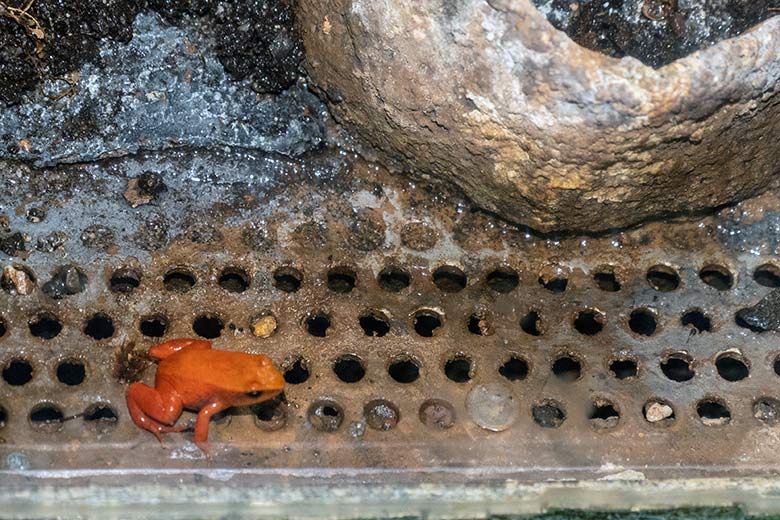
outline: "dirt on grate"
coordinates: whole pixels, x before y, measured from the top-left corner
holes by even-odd
[[[134,0],[87,0],[76,2],[68,0],[34,0],[25,11],[28,0],[11,0],[0,3],[0,12],[9,12],[13,9],[21,9],[25,14],[23,18],[5,16],[0,17],[0,101],[7,105],[22,101],[25,93],[35,87],[42,77],[56,78],[78,69],[81,64],[90,61],[96,61],[99,55],[101,37],[125,42],[131,40],[133,20],[142,7],[142,3]],[[43,34],[32,35],[28,27],[36,21]]]
[[[534,0],[534,3],[556,28],[565,32],[578,44],[614,57],[632,56],[653,67],[660,67],[696,51],[741,34],[780,11],[780,2],[776,0],[728,0],[717,2],[694,0]]]
[[[236,0],[218,3],[206,0],[98,0],[70,1],[66,0],[10,0],[0,3],[0,101],[5,105],[17,104],[44,79],[63,78],[62,97],[69,93],[68,75],[85,63],[99,63],[101,39],[106,38],[127,43],[133,36],[132,25],[138,13],[147,9],[156,10],[167,22],[175,24],[194,23],[214,40],[217,57],[234,79],[249,79],[258,92],[279,92],[290,86],[299,76],[298,68],[304,54],[301,40],[295,29],[292,9],[283,1]]]

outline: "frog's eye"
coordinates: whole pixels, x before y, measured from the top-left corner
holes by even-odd
[[[252,390],[254,391],[247,392],[245,395],[252,398],[256,398],[261,396],[262,392],[263,391],[257,390]]]

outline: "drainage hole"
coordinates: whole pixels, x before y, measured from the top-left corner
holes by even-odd
[[[1,406],[0,407],[0,429],[1,429],[6,426],[8,419],[8,414],[6,410],[6,409]]]
[[[308,363],[304,359],[299,357],[285,370],[284,375],[285,381],[290,384],[301,384],[308,380],[310,376],[310,372],[308,368]]]
[[[397,267],[389,267],[382,270],[379,274],[377,280],[379,286],[385,291],[397,293],[408,287],[411,282],[411,277],[409,273]]]
[[[163,282],[165,289],[172,292],[185,293],[191,290],[196,283],[196,278],[194,274],[187,270],[183,269],[174,269],[169,271],[164,275]]]
[[[343,421],[344,415],[342,407],[334,401],[328,400],[320,400],[313,403],[309,408],[307,413],[307,417],[311,425],[317,430],[323,432],[334,432],[338,430]]]
[[[101,313],[96,313],[85,322],[84,334],[96,340],[101,340],[109,338],[114,335],[115,330],[112,318],[105,314]]]
[[[4,337],[7,332],[8,332],[8,327],[5,320],[1,317],[0,318],[0,338]]]
[[[413,321],[415,332],[422,337],[434,337],[438,332],[442,325],[442,316],[434,311],[430,310],[420,310],[415,313]]]
[[[59,335],[63,327],[58,318],[49,312],[42,312],[38,314],[28,322],[29,329],[32,335],[39,338],[47,340],[52,339]]]
[[[586,309],[578,314],[573,323],[574,328],[581,334],[590,336],[598,334],[603,329],[606,319],[603,313],[593,309]]]
[[[281,291],[289,293],[297,292],[301,287],[303,279],[303,273],[297,269],[290,267],[280,267],[273,272],[273,283],[274,287]]]
[[[769,397],[761,397],[755,401],[752,408],[754,417],[767,424],[774,425],[780,423],[780,400]]]
[[[387,431],[392,429],[396,426],[400,419],[400,414],[396,406],[388,401],[379,399],[368,402],[364,408],[364,415],[367,425],[374,430],[383,431]]]
[[[691,366],[691,359],[687,354],[679,353],[668,355],[665,359],[661,361],[660,366],[663,373],[668,379],[678,382],[683,382],[691,380],[694,377],[695,373]]]
[[[230,292],[237,293],[241,293],[247,290],[250,285],[250,276],[245,269],[234,267],[228,267],[221,272],[218,279],[219,286]]]
[[[451,428],[456,423],[456,416],[454,408],[449,402],[438,399],[431,399],[423,402],[419,410],[419,419],[425,425],[431,428],[439,430],[443,430]]]
[[[494,333],[493,320],[491,315],[485,311],[478,311],[469,316],[467,324],[468,329],[472,334],[480,336],[489,336]]]
[[[345,294],[350,292],[355,288],[357,276],[354,270],[347,267],[339,266],[329,270],[327,274],[327,285],[330,290],[337,293]]]
[[[532,415],[535,422],[540,426],[546,428],[556,428],[560,427],[567,417],[564,409],[560,403],[552,400],[546,400],[534,405],[532,409]]]
[[[394,360],[388,367],[388,372],[392,379],[399,383],[411,383],[415,381],[419,378],[419,367],[412,359],[405,357]]]
[[[652,336],[657,331],[657,320],[654,312],[647,308],[640,308],[632,311],[630,315],[628,324],[631,331],[639,335],[646,336]]]
[[[525,379],[529,373],[529,366],[526,360],[516,356],[512,356],[499,367],[499,374],[510,381],[516,381]]]
[[[354,355],[344,355],[337,359],[332,367],[334,372],[340,380],[346,383],[355,383],[361,380],[365,375],[365,368],[361,359]]]
[[[582,366],[580,361],[574,355],[564,355],[557,358],[552,365],[552,372],[558,379],[564,382],[573,382],[579,379],[581,375]]]
[[[220,337],[221,334],[224,327],[223,321],[218,316],[210,314],[205,314],[196,318],[193,322],[192,329],[199,336],[208,339],[214,339]]]
[[[637,376],[638,368],[636,361],[629,359],[617,359],[611,361],[609,365],[609,370],[613,375],[616,378],[620,380],[629,379]]]
[[[44,403],[35,406],[32,410],[29,417],[30,421],[34,427],[47,430],[48,431],[55,431],[60,428],[64,419],[64,415],[60,408],[52,404]]]
[[[702,422],[704,424],[708,426],[717,426],[729,423],[731,419],[731,413],[728,407],[721,400],[713,398],[701,400],[697,405],[696,411]]]
[[[489,273],[486,278],[486,285],[495,292],[502,293],[508,293],[515,289],[519,284],[519,275],[515,270],[508,267],[500,267]]]
[[[31,381],[33,374],[33,367],[29,361],[22,359],[17,359],[9,362],[4,368],[2,372],[3,380],[8,384],[14,386],[21,386]]]
[[[445,364],[444,370],[447,377],[452,381],[458,383],[464,383],[469,381],[472,377],[472,362],[467,356],[459,355],[448,360]]]
[[[542,321],[541,315],[538,311],[532,310],[525,315],[520,321],[520,326],[524,333],[534,336],[539,336],[543,334]]]
[[[256,417],[259,421],[266,422],[271,421],[274,417],[276,415],[274,403],[270,401],[266,401],[252,406]]]
[[[715,363],[718,373],[722,378],[728,381],[733,382],[739,381],[749,377],[749,367],[746,360],[737,354],[733,353],[725,353],[718,356]]]
[[[599,429],[607,429],[615,427],[618,423],[620,418],[620,413],[613,403],[605,399],[595,399],[591,404],[588,414],[588,419],[593,427]]]
[[[594,273],[593,278],[597,287],[602,290],[608,292],[615,292],[620,291],[621,285],[615,274],[613,269],[610,267],[604,267]]]
[[[659,399],[650,399],[643,407],[643,414],[646,420],[650,423],[664,426],[669,425],[676,420],[675,412],[673,406],[667,401]]]
[[[763,264],[755,269],[753,276],[754,280],[760,285],[773,288],[780,287],[780,268],[772,264]]]
[[[450,293],[455,293],[464,289],[467,284],[467,277],[461,269],[453,266],[441,266],[435,270],[432,277],[434,285],[442,291]]]
[[[780,356],[777,356],[774,361],[773,365],[773,369],[776,375],[780,376]]]
[[[382,337],[388,334],[390,330],[389,320],[385,314],[376,310],[370,310],[363,314],[359,319],[359,323],[366,336],[375,337]]]
[[[69,386],[76,386],[81,384],[85,380],[86,374],[85,366],[82,361],[72,360],[70,361],[63,361],[57,366],[56,375],[58,380],[62,383]]]
[[[655,265],[648,270],[646,277],[648,284],[657,291],[666,292],[672,291],[678,288],[680,283],[680,278],[676,271],[669,266],[661,265]]]
[[[85,421],[93,427],[103,430],[108,429],[115,425],[118,421],[118,416],[112,407],[106,404],[99,403],[91,406],[86,410],[83,416],[84,421]]]
[[[709,265],[702,268],[699,273],[699,276],[702,281],[720,291],[729,290],[733,285],[733,276],[727,268],[719,265]]]
[[[328,315],[321,313],[317,313],[309,315],[305,319],[305,326],[307,331],[311,336],[318,337],[326,337],[328,330],[331,326],[331,319]]]
[[[687,310],[682,316],[681,321],[682,326],[691,328],[693,332],[698,333],[707,332],[711,332],[712,328],[712,324],[711,319],[698,309]]]
[[[141,273],[134,269],[121,268],[114,271],[109,280],[109,287],[111,291],[121,293],[129,293],[131,292],[140,286],[141,277]]]
[[[147,337],[153,337],[158,338],[164,336],[168,328],[168,322],[167,318],[161,315],[154,315],[150,316],[146,316],[142,318],[139,324],[139,329],[142,334]]]
[[[286,425],[287,419],[286,405],[283,396],[278,397],[251,406],[254,416],[255,425],[259,428],[266,431],[276,431],[281,429]]]
[[[566,290],[568,283],[568,279],[564,277],[558,276],[549,279],[545,279],[544,277],[540,276],[538,280],[539,284],[549,291],[556,293],[562,293]]]

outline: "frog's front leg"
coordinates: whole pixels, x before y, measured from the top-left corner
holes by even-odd
[[[142,383],[134,383],[129,386],[127,393],[127,405],[133,422],[139,427],[151,432],[162,442],[161,433],[184,431],[188,426],[173,426],[183,411],[183,403],[178,393],[167,385],[163,385],[159,388],[154,388]]]
[[[207,456],[209,456],[208,441],[208,437],[209,423],[212,417],[222,411],[230,407],[230,406],[218,401],[214,401],[201,408],[197,417],[195,426],[194,441]]]

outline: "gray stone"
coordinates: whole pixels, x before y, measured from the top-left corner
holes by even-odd
[[[633,58],[616,59],[581,47],[551,25],[528,0],[463,0],[456,2],[382,2],[375,0],[300,0],[297,13],[304,36],[309,73],[330,103],[333,114],[371,145],[383,151],[385,161],[416,173],[456,183],[480,206],[513,221],[544,231],[567,230],[602,231],[676,213],[692,214],[756,194],[773,186],[780,162],[780,147],[771,145],[780,133],[780,17],[772,18],[744,33],[654,70]]]

